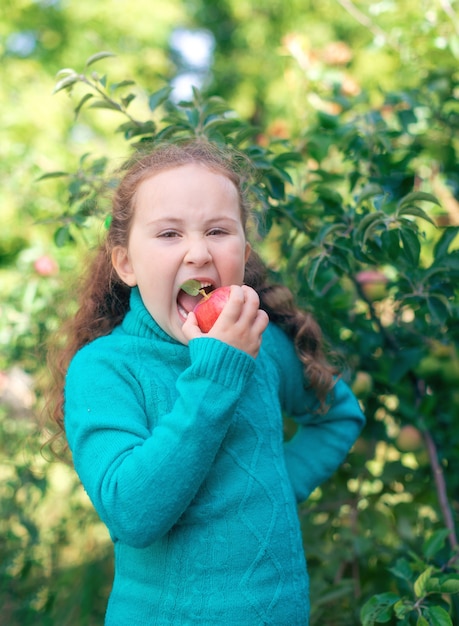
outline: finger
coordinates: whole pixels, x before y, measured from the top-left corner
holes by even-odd
[[[182,326],[182,331],[188,342],[195,338],[202,336],[202,332],[199,327],[197,322],[196,315],[191,311],[188,315],[185,321]]]
[[[255,331],[260,333],[261,335],[263,332],[267,327],[269,323],[269,317],[267,313],[263,310],[259,309],[253,326]]]
[[[244,295],[244,299],[247,301],[252,301],[257,302],[258,306],[260,301],[258,293],[251,287],[247,285],[243,285],[242,284],[241,289]]]
[[[243,285],[242,289],[244,296],[244,312],[247,316],[251,317],[255,317],[259,311],[260,303],[260,299],[256,291],[249,287]]]
[[[229,298],[216,322],[227,323],[231,325],[236,323],[240,317],[244,306],[244,293],[241,287],[237,285],[232,285]]]

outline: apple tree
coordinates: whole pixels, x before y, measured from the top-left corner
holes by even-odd
[[[221,98],[205,96],[196,90],[191,100],[174,104],[168,84],[143,98],[149,104],[143,118],[128,112],[135,95],[129,82],[114,85],[92,68],[110,55],[101,53],[90,58],[84,71],[67,69],[59,75],[56,91],[70,91],[77,115],[88,115],[91,107],[118,113],[120,121],[114,130],[130,150],[168,138],[202,136],[237,147],[247,155],[259,176],[251,189],[258,220],[253,239],[270,268],[272,279],[284,282],[297,294],[300,303],[317,316],[342,368],[364,408],[369,423],[348,460],[335,477],[313,494],[300,510],[311,576],[312,623],[333,625],[355,623],[449,624],[458,619],[459,568],[457,539],[459,428],[455,419],[459,411],[458,298],[459,259],[458,228],[452,208],[457,190],[455,133],[459,120],[452,96],[459,88],[455,72],[439,76],[434,70],[419,88],[389,93],[375,106],[361,94],[349,98],[331,89],[327,95],[330,111],[318,108],[309,126],[296,138],[272,138],[233,112]],[[112,164],[108,158],[85,155],[75,172],[47,172],[42,179],[59,178],[67,198],[66,210],[56,218],[55,241],[60,246],[72,244],[95,223],[104,223],[107,213],[103,190],[114,184]],[[444,147],[439,155],[437,142]]]

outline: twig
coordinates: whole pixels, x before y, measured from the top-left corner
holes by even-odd
[[[353,17],[361,24],[370,30],[375,36],[381,38],[392,48],[398,52],[400,51],[399,47],[387,33],[376,24],[366,15],[355,6],[351,0],[337,0],[338,3]]]
[[[443,470],[438,460],[438,455],[435,443],[429,431],[425,430],[423,433],[436,486],[437,494],[445,525],[449,532],[448,536],[451,550],[457,550],[459,547],[452,514],[448,499]]]
[[[445,526],[449,531],[448,537],[450,545],[452,551],[457,551],[459,547],[454,521],[448,498],[445,478],[444,473],[439,461],[437,448],[434,439],[425,425],[423,417],[421,415],[418,419],[426,446],[435,483],[437,495]],[[417,378],[412,381],[415,382],[416,407],[419,407],[425,392],[425,383]]]
[[[451,5],[450,0],[438,0],[441,7],[451,20],[456,32],[459,36],[459,21],[456,13]]]

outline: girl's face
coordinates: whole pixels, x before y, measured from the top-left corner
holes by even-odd
[[[156,173],[139,185],[134,201],[135,207],[127,248],[115,247],[112,257],[114,266],[121,279],[129,286],[138,286],[143,301],[148,311],[163,330],[182,343],[186,343],[182,330],[182,325],[194,303],[180,288],[187,279],[199,280],[202,285],[214,287],[243,283],[245,264],[250,252],[250,247],[246,240],[242,223],[238,192],[234,184],[225,176],[198,164],[188,164]]]

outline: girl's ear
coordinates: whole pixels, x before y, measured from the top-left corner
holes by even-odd
[[[135,286],[137,283],[134,271],[131,263],[129,257],[127,248],[120,246],[116,246],[112,252],[112,264],[121,280],[127,285],[131,287]]]
[[[251,245],[247,242],[246,241],[245,254],[245,261],[243,262],[247,263],[249,257],[251,252]]]

